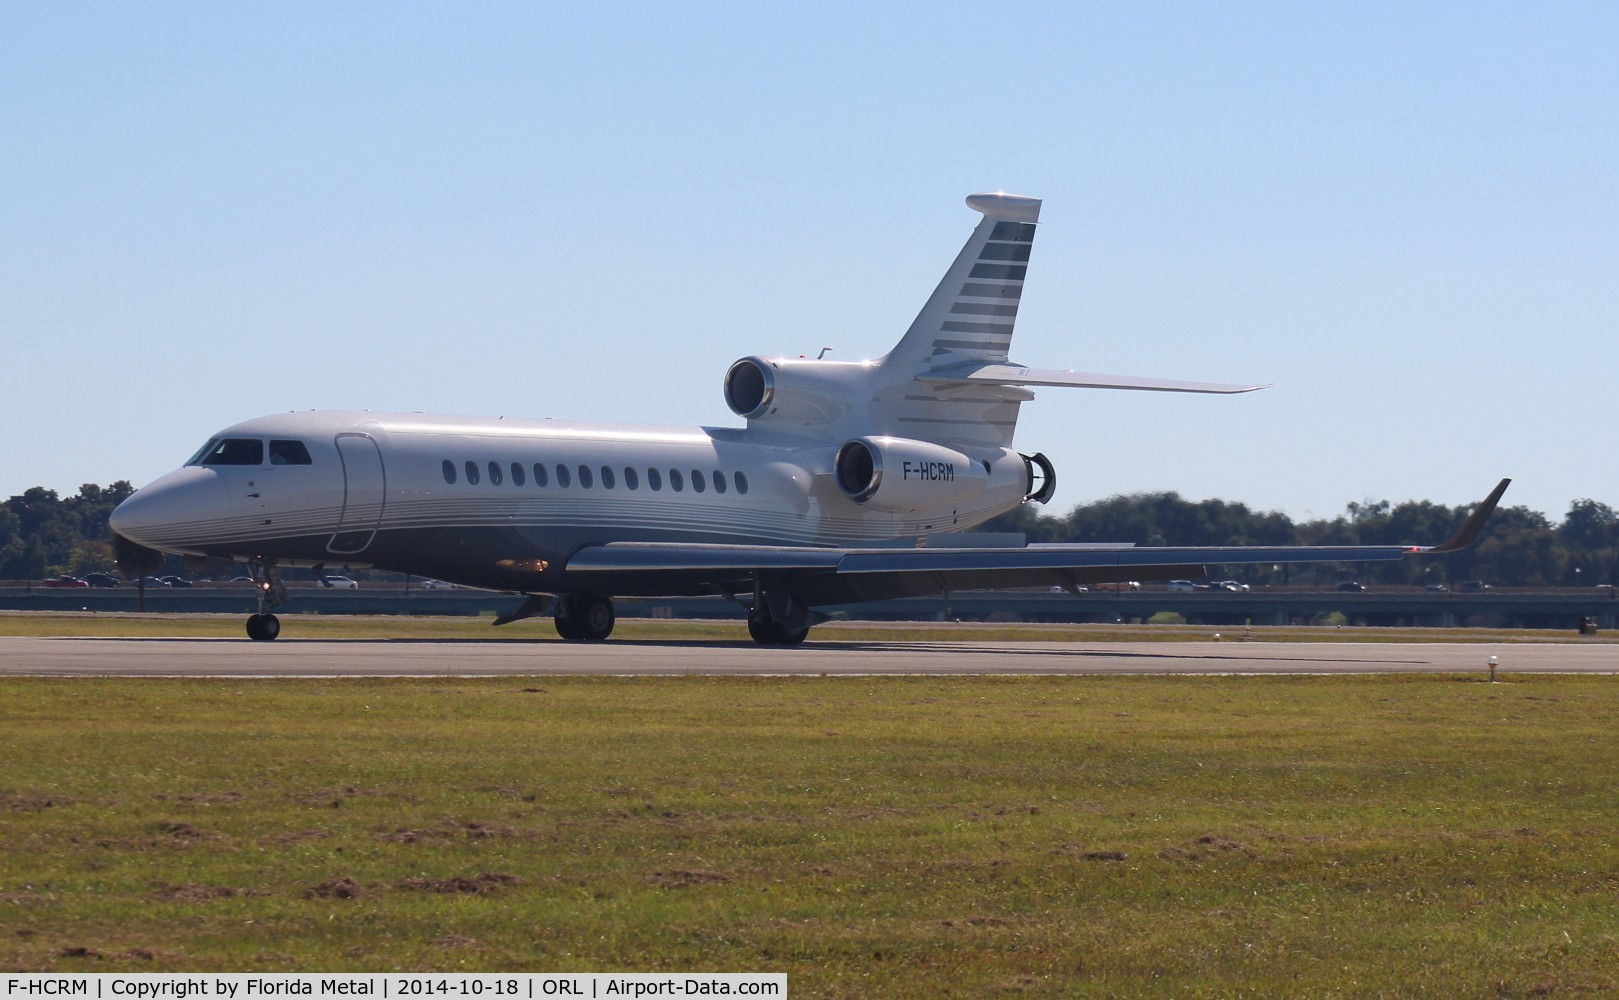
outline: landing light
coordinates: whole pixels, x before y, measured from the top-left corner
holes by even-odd
[[[542,559],[520,560],[505,559],[497,561],[496,565],[501,568],[526,572],[544,573],[548,568],[548,561]]]

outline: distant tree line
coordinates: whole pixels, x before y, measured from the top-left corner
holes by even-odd
[[[63,498],[54,490],[36,486],[10,498],[0,508],[0,578],[11,580],[36,580],[65,573],[75,575],[96,571],[111,572],[114,566],[112,538],[107,517],[116,506],[135,491],[128,481],[119,481],[106,488],[93,484],[83,484],[77,495]]]
[[[1350,503],[1337,518],[1295,522],[1283,513],[1253,511],[1243,503],[1212,499],[1191,502],[1172,492],[1121,495],[1077,506],[1065,516],[1040,516],[1029,505],[987,522],[980,530],[1025,533],[1032,542],[1132,542],[1142,545],[1251,545],[1436,544],[1456,532],[1473,507],[1448,507],[1426,501]],[[1619,583],[1619,517],[1608,504],[1584,498],[1573,502],[1560,524],[1524,506],[1497,509],[1481,543],[1470,551],[1439,557],[1384,563],[1334,565],[1246,566],[1227,574],[1252,583],[1330,584],[1346,577],[1369,583],[1421,585],[1475,579],[1508,586],[1584,586]],[[118,481],[107,487],[87,483],[69,498],[37,486],[0,504],[0,578],[15,581],[114,569],[108,514],[135,490],[128,481]],[[181,563],[171,559],[162,572],[178,572]]]

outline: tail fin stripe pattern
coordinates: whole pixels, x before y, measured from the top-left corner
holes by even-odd
[[[1028,243],[1017,244],[1011,243],[992,243],[987,244],[979,256],[979,260],[990,261],[1002,261],[1027,262],[1030,258],[1032,245]]]
[[[974,266],[969,276],[973,278],[987,278],[1017,280],[1021,281],[1026,277],[1027,265],[1019,265],[979,263]]]
[[[1022,285],[994,285],[975,283],[968,283],[963,286],[960,294],[964,296],[983,297],[1020,298]]]
[[[968,333],[1003,334],[1010,337],[1013,328],[1011,323],[1004,324],[981,322],[946,321],[941,324],[941,330],[945,332]]]
[[[1035,224],[1006,221],[997,221],[988,239],[995,241],[1007,241],[1028,243],[1032,242]]]

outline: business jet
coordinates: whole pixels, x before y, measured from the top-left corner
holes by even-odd
[[[974,526],[1025,503],[1047,503],[1056,491],[1056,472],[1046,456],[1013,450],[1016,417],[1037,386],[1228,394],[1264,388],[1024,367],[1008,355],[1042,201],[998,192],[966,198],[982,218],[902,339],[875,361],[744,356],[723,374],[724,399],[743,427],[655,426],[374,412],[293,412],[248,420],[217,432],[182,466],[134,493],[110,515],[119,553],[131,567],[155,552],[181,554],[206,566],[245,561],[259,586],[259,608],[245,626],[250,639],[273,640],[281,630],[273,609],[288,600],[280,572],[287,567],[369,566],[514,594],[523,601],[495,624],[549,614],[565,640],[603,640],[614,628],[613,598],[718,594],[746,607],[751,637],[766,645],[796,645],[836,605],[965,589],[1205,578],[1208,564],[1392,560],[1473,545],[1506,486],[1504,479],[1453,538],[1437,546],[1142,547],[1126,544],[1025,544],[1023,537],[970,532]]]

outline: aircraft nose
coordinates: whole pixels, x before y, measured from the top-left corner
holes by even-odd
[[[115,533],[147,547],[167,551],[185,551],[203,543],[210,526],[228,515],[229,497],[224,485],[212,470],[199,466],[187,466],[164,475],[127,498],[110,514],[109,523]]]

